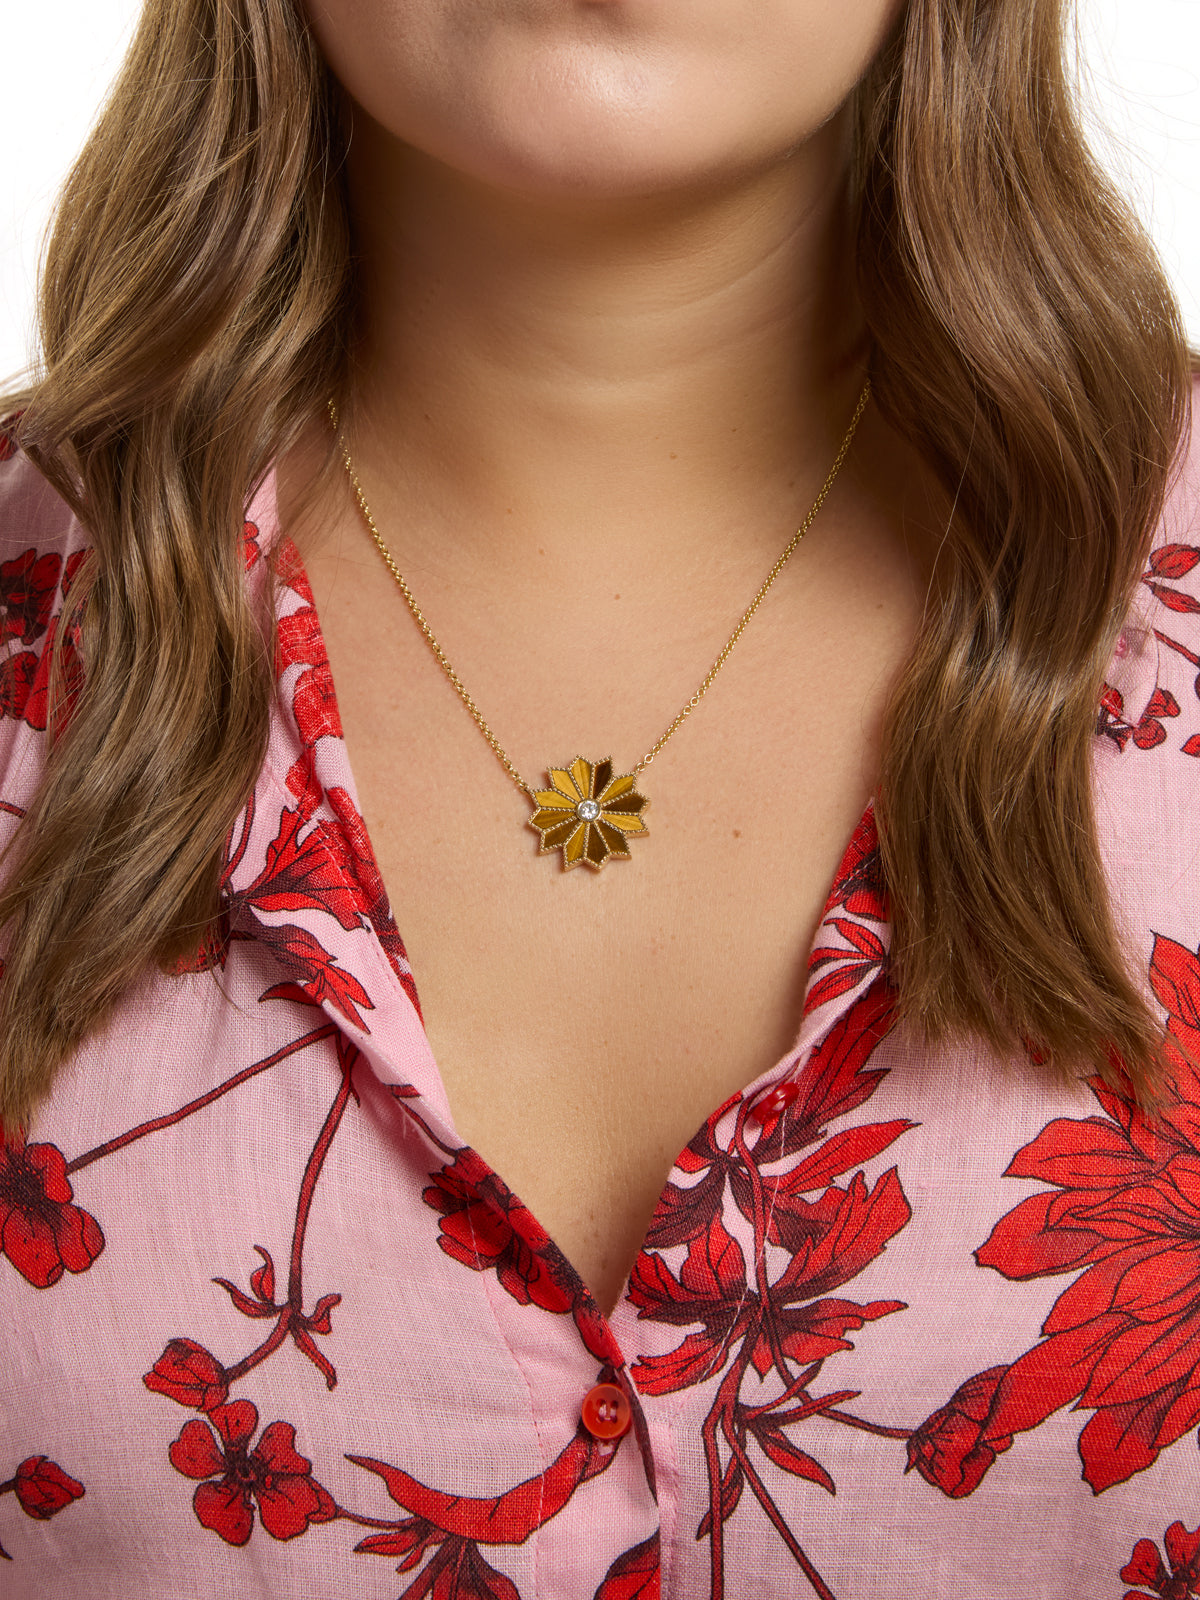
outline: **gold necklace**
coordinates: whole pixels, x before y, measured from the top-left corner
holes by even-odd
[[[510,779],[535,806],[526,824],[540,834],[539,854],[561,850],[564,870],[583,864],[599,871],[610,859],[629,859],[629,841],[649,833],[643,814],[649,802],[635,787],[636,777],[648,767],[708,691],[761,602],[808,531],[826,499],[848,453],[872,390],[868,379],[860,393],[854,413],[829,473],[805,518],[776,561],[699,686],[649,751],[626,774],[616,775],[610,757],[595,763],[579,756],[567,766],[547,768],[550,788],[536,790],[521,777],[441,647],[376,525],[339,426],[337,407],[331,399],[328,408],[345,468],[360,513],[386,565],[437,662]]]

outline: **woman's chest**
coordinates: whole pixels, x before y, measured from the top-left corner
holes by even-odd
[[[425,1022],[456,1126],[532,1209],[606,1306],[615,1302],[676,1155],[712,1109],[767,1070],[793,1044],[802,1013],[808,954],[836,868],[876,781],[878,732],[887,695],[915,635],[921,599],[901,553],[877,538],[870,562],[850,559],[872,533],[854,526],[801,572],[789,569],[702,700],[650,765],[642,761],[726,638],[732,606],[727,592],[710,592],[704,605],[660,616],[550,603],[536,593],[432,592],[441,630],[488,731],[531,791],[579,757],[634,775],[642,828],[624,832],[600,869],[570,861],[571,845],[530,825],[537,808],[496,758],[419,633],[375,552],[352,543],[353,558],[322,547],[308,553],[350,763],[377,861],[412,964]]]
[[[337,664],[342,718],[365,817],[415,975],[426,1026],[457,1128],[531,1208],[606,1307],[616,1301],[675,1157],[709,1112],[768,1069],[793,1043],[802,1017],[807,957],[836,868],[871,791],[875,758],[873,735],[887,673],[876,657],[842,662],[825,677],[813,670],[781,691],[778,671],[756,652],[636,780],[646,832],[627,836],[628,858],[565,870],[561,850],[539,854],[532,804],[506,777],[431,661],[411,659],[405,704],[389,703],[348,651]],[[594,743],[546,752],[546,768],[614,756],[616,773],[629,770],[621,751],[594,745],[603,719],[586,717]],[[530,769],[526,779],[539,787],[550,780]]]

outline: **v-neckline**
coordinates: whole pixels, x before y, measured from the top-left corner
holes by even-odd
[[[871,796],[841,855],[807,958],[804,1006],[796,1038],[780,1057],[698,1121],[692,1137],[675,1158],[659,1196],[660,1207],[669,1188],[687,1175],[681,1164],[689,1148],[733,1103],[756,1100],[791,1078],[886,963],[891,930],[878,865],[878,845]],[[408,979],[385,948],[381,934],[402,944],[402,934],[392,917],[389,900],[386,927],[369,929],[375,994],[391,993],[396,1008],[374,1007],[371,1025],[356,1039],[380,1069],[417,1091],[434,1118],[439,1143],[471,1154],[509,1195],[514,1195],[499,1172],[462,1139],[456,1127],[445,1083],[421,1016],[418,974],[408,967]],[[300,551],[279,525],[275,472],[270,473],[247,511],[272,559],[278,587],[300,596],[310,636],[310,654],[319,655],[325,664],[324,692],[329,726],[341,730],[337,696],[312,587]],[[334,775],[361,819],[357,788],[344,737],[330,733],[311,747],[312,770],[324,798]],[[282,683],[290,662],[278,651],[274,717],[290,729],[291,754],[304,750],[289,694]],[[574,1265],[532,1213],[521,1203],[542,1238],[549,1240],[562,1263],[595,1309],[594,1297]],[[384,884],[364,819],[355,847],[360,863]],[[380,1053],[381,1037],[398,1022],[404,1066]],[[295,795],[268,755],[267,768],[288,804],[295,804]],[[610,1326],[628,1303],[629,1273],[614,1307],[601,1315]],[[323,1009],[349,1034],[357,1032],[327,998]],[[414,1045],[423,1058],[425,1082],[412,1084]],[[329,773],[332,739],[336,738],[341,773]],[[337,865],[340,871],[356,851],[347,848]],[[646,1251],[644,1234],[635,1261]]]

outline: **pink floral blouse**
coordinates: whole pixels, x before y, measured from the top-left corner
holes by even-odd
[[[790,1596],[845,1600],[1185,1600],[1200,1590],[1200,1078],[1177,1051],[1164,1118],[1156,1123],[1098,1080],[1059,1088],[1021,1059],[1000,1070],[980,1047],[926,1052],[892,1030],[888,915],[871,812],[849,840],[809,962],[804,1022],[793,1050],[721,1107],[697,1107],[698,1132],[677,1159],[623,1297],[606,1321],[554,1241],[455,1130],[421,1021],[417,990],[359,814],[318,618],[299,558],[284,544],[279,559],[278,686],[267,761],[229,843],[222,934],[198,969],[150,977],[61,1076],[28,1141],[0,1152],[0,1588],[5,1600],[343,1600],[706,1600]],[[1097,715],[1094,778],[1111,887],[1170,1039],[1200,1053],[1200,446],[1170,502]],[[44,761],[48,657],[75,647],[57,620],[87,536],[13,447],[0,445],[0,814],[20,817]],[[276,514],[270,481],[250,505],[244,538],[249,583],[264,582]]]

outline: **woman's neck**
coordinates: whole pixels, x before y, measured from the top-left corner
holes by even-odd
[[[613,202],[540,202],[483,188],[399,144],[359,113],[350,155],[352,211],[362,270],[362,320],[350,426],[356,455],[371,483],[373,500],[393,527],[402,509],[407,539],[436,541],[440,562],[525,564],[533,555],[577,569],[583,546],[612,562],[645,557],[649,535],[658,552],[684,559],[711,545],[715,532],[774,549],[822,476],[861,385],[865,339],[853,284],[846,195],[847,137],[838,117],[785,161],[718,191]]]

